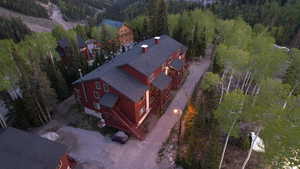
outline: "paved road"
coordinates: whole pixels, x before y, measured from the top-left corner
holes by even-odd
[[[162,145],[168,137],[173,127],[180,118],[180,114],[174,114],[173,111],[175,109],[184,109],[189,99],[192,94],[195,87],[202,76],[207,70],[210,64],[210,60],[205,59],[198,63],[194,63],[190,65],[189,69],[190,73],[185,82],[181,88],[177,93],[175,97],[169,106],[165,113],[159,120],[153,130],[149,133],[144,141],[131,140],[125,145],[121,147],[118,147],[117,153],[114,154],[112,158],[114,161],[113,165],[107,169],[157,169],[156,162],[157,155]]]

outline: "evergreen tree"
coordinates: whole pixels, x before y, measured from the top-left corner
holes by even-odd
[[[26,109],[29,112],[33,112],[29,115],[34,119],[34,123],[37,125],[44,124],[52,119],[53,109],[57,101],[57,96],[53,88],[50,87],[50,82],[46,73],[42,71],[41,66],[41,58],[37,58],[38,52],[34,47],[32,43],[31,39],[27,39],[29,40],[23,42],[19,44],[17,49],[13,54],[15,62],[18,68],[21,72],[20,82],[20,86],[23,93],[24,100]]]
[[[20,18],[10,18],[0,17],[0,39],[12,39],[16,42],[18,42],[24,39],[26,35],[27,35],[31,34],[31,30],[24,24]]]
[[[158,6],[157,12],[158,12],[157,16],[156,20],[157,18],[157,23],[156,27],[157,25],[157,30],[156,35],[168,34],[169,32],[168,23],[168,19],[167,6],[165,0],[158,0],[157,4],[158,2],[157,8]]]
[[[51,63],[46,64],[44,68],[47,73],[47,77],[48,76],[51,83],[51,87],[54,89],[55,89],[57,96],[59,100],[62,100],[66,98],[71,95],[70,94],[69,89],[65,80],[62,74],[56,65],[55,65],[56,63],[51,61]]]
[[[87,26],[77,25],[74,29],[77,35],[81,37],[81,38],[85,40],[88,39],[89,35],[88,37],[88,30],[89,28]]]
[[[192,45],[193,42],[191,41],[187,41],[187,40],[185,36],[184,28],[183,27],[183,23],[184,23],[182,15],[181,15],[178,20],[176,27],[174,29],[173,33],[173,37],[178,41],[184,44],[188,44],[186,43],[189,42],[189,46]]]
[[[218,167],[218,163],[220,159],[221,147],[221,145],[219,141],[220,136],[221,138],[220,131],[217,124],[216,125],[216,120],[211,120],[211,125],[212,127],[210,128],[209,139],[208,149],[203,162],[203,168],[206,169],[217,169]]]
[[[148,39],[149,37],[149,21],[147,17],[144,17],[142,28],[141,33],[142,40]]]
[[[151,36],[158,36],[164,34],[168,34],[168,18],[166,2],[163,0],[151,0],[148,5],[148,14],[150,26],[149,28],[149,32]]]
[[[300,94],[300,50],[296,49],[292,49],[290,53],[289,66],[289,67],[284,78],[284,82],[287,83],[292,86],[292,90],[291,94],[295,94],[294,95]]]

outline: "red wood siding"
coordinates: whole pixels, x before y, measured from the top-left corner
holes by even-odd
[[[58,169],[68,169],[69,166],[71,169],[72,169],[72,167],[76,164],[72,164],[72,163],[69,159],[67,155],[63,155],[65,156],[61,157],[60,162],[59,166],[58,164]],[[61,167],[60,165],[61,163]]]
[[[83,105],[88,108],[98,112],[101,112],[101,108],[100,110],[95,109],[94,103],[99,103],[100,98],[105,94],[103,87],[105,82],[101,80],[91,80],[93,81],[86,81],[84,82],[84,86],[86,90],[87,96],[87,102],[85,102],[84,95],[82,87],[82,84],[77,84],[74,86],[74,90],[77,91],[79,91],[79,97],[82,105]],[[135,111],[135,106],[134,102],[133,102],[121,93],[116,90],[110,86],[108,84],[109,90],[109,92],[115,94],[119,96],[118,105],[117,105],[120,110],[122,110],[122,114],[123,112],[128,118],[134,122],[136,119],[135,114],[133,113],[131,113]],[[100,84],[100,89],[96,89],[96,81],[98,81]],[[100,97],[98,98],[95,97],[94,92],[98,92]]]

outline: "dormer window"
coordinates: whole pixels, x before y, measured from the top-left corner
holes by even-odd
[[[95,84],[95,88],[99,90],[101,89],[101,83],[98,81],[96,81]]]
[[[98,91],[94,91],[94,96],[97,100],[98,99],[100,98],[100,95]]]
[[[108,93],[109,91],[109,85],[105,83],[104,82],[103,87],[104,92]]]
[[[94,107],[96,110],[100,110],[100,108],[101,108],[99,103],[94,103]]]

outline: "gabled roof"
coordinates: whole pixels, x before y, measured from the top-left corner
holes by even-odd
[[[0,133],[0,159],[1,169],[56,169],[59,163],[60,158],[66,153],[66,148],[64,145],[53,142],[43,138],[37,135],[30,134],[20,130],[12,128],[8,128]]]
[[[113,58],[110,62],[103,65],[99,67],[93,71],[85,75],[81,80],[86,81],[92,80],[101,79],[120,92],[126,96],[130,99],[136,102],[143,96],[148,87],[133,76],[128,73],[121,68],[120,67],[127,64],[148,77],[152,73],[164,63],[170,56],[174,52],[179,49],[186,51],[186,47],[175,40],[166,35],[162,35],[159,44],[155,44],[154,39],[152,38],[141,42],[128,51],[124,53]],[[142,53],[141,45],[146,44],[150,47],[146,53]],[[72,84],[80,83],[82,81],[79,79]]]
[[[119,28],[123,26],[125,24],[122,22],[108,19],[104,19],[102,22],[102,24],[112,26],[112,27]]]

